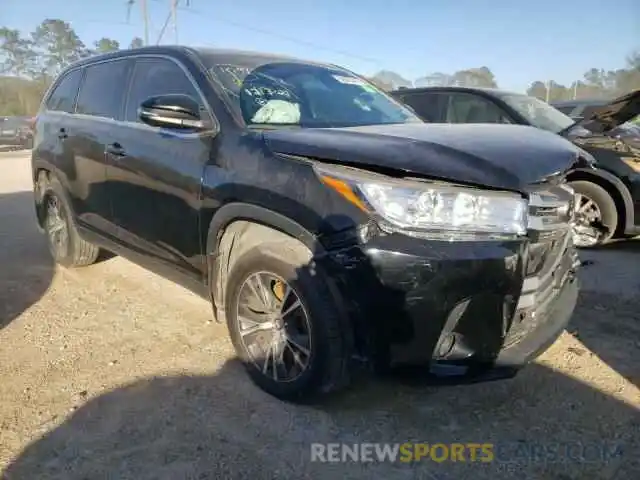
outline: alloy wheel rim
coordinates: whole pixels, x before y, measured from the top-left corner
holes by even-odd
[[[573,223],[573,230],[574,244],[579,247],[590,247],[598,244],[601,238],[602,234],[594,225],[602,222],[602,215],[598,204],[589,197],[583,194],[575,193],[575,213]]]
[[[59,200],[55,195],[48,196],[46,207],[46,229],[49,240],[49,244],[52,252],[55,258],[60,258],[66,254],[68,247],[68,229],[63,210]]]
[[[295,381],[308,369],[312,353],[311,330],[309,315],[295,290],[283,279],[277,275],[269,272],[256,272],[247,278],[241,286],[236,307],[236,314],[240,339],[244,348],[253,364],[264,376],[280,383]]]

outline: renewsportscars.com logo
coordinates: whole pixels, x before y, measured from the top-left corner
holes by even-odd
[[[558,463],[565,462],[588,463],[602,463],[622,455],[622,445],[604,442],[590,443],[570,442],[529,443],[524,442],[503,442],[499,443],[373,443],[346,444],[336,443],[311,443],[311,461],[331,463],[358,462],[368,463],[372,462],[409,463],[421,461],[446,462],[469,462],[488,463],[492,462],[509,463]]]

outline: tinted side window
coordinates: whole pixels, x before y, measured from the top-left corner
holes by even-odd
[[[125,117],[125,121],[140,122],[137,111],[141,103],[152,96],[168,94],[183,94],[190,95],[196,102],[201,103],[201,99],[195,87],[182,69],[173,61],[166,59],[138,59],[136,62],[128,97]]]
[[[78,89],[82,76],[82,70],[74,70],[65,75],[53,90],[46,103],[47,108],[50,110],[72,113]]]
[[[481,96],[472,94],[462,93],[451,93],[449,105],[447,112],[447,123],[510,123],[507,114],[493,102]]]
[[[124,59],[87,66],[85,78],[82,84],[78,98],[76,110],[77,113],[109,118],[119,119],[127,83],[128,62]]]
[[[404,96],[404,101],[407,105],[411,106],[418,115],[428,122],[437,123],[445,122],[445,109],[444,107],[447,96],[439,93],[418,93]]]

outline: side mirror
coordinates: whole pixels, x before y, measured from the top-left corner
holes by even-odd
[[[200,104],[188,95],[176,94],[162,95],[149,98],[143,102],[138,109],[138,115],[141,121],[152,126],[184,130],[204,130],[211,127],[210,122],[207,117],[202,118]]]

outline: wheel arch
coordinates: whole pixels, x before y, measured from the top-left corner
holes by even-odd
[[[37,225],[40,230],[43,230],[44,226],[44,211],[42,207],[46,188],[50,182],[53,174],[51,169],[45,165],[35,165],[33,172],[34,198],[34,209],[35,209]]]
[[[36,160],[33,164],[32,173],[32,177],[34,188],[34,205],[36,212],[38,225],[41,229],[43,220],[41,208],[44,192],[44,188],[55,179],[62,185],[62,193],[73,218],[76,218],[74,208],[62,178],[56,168],[52,165],[45,161]]]
[[[618,178],[611,173],[601,170],[578,169],[571,172],[567,177],[567,181],[587,181],[595,184],[603,188],[612,198],[615,204],[618,215],[618,221],[617,234],[622,233],[634,225],[634,219],[633,200],[629,191],[625,184]]]
[[[207,282],[217,322],[221,322],[225,320],[224,314],[225,282],[234,259],[249,249],[265,241],[287,241],[301,249],[305,249],[309,259],[315,253],[325,251],[315,235],[303,226],[287,217],[266,208],[247,203],[235,202],[226,205],[217,210],[211,219],[208,227],[206,241]]]

